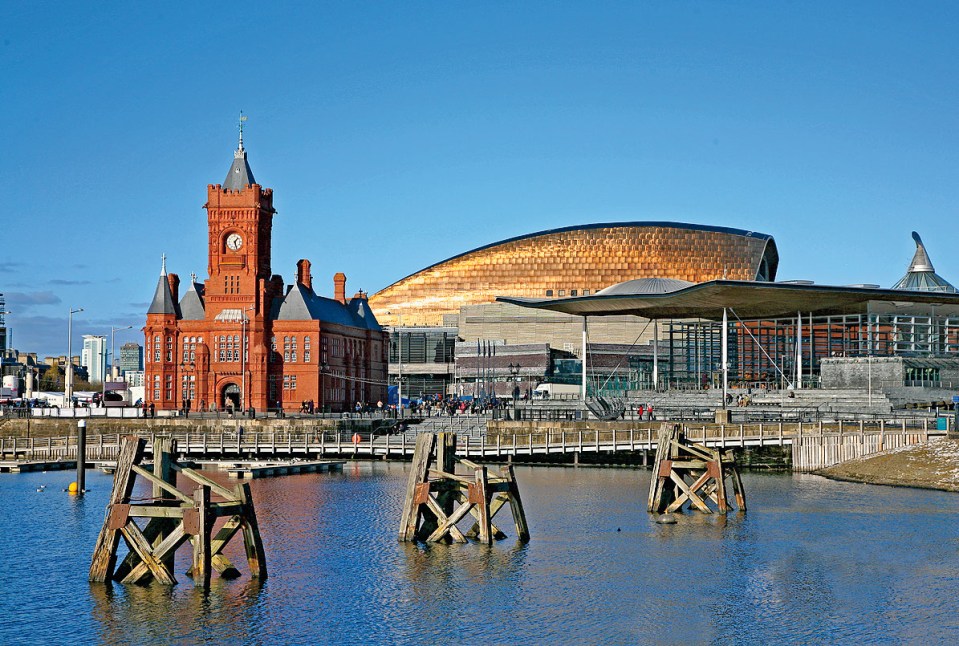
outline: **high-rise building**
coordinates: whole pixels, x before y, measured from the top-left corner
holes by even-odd
[[[0,293],[0,355],[6,352],[8,343],[7,339],[8,335],[5,319],[6,310],[5,299],[2,293]]]
[[[107,345],[105,336],[89,335],[83,335],[83,348],[81,354],[81,365],[87,369],[88,375],[88,381],[92,383],[101,383],[105,380],[107,373],[106,369],[107,363]]]
[[[143,347],[136,343],[131,342],[121,345],[119,359],[117,366],[122,374],[131,371],[141,371],[143,368]]]

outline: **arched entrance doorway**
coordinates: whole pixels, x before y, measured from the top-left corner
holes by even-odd
[[[222,389],[221,405],[224,410],[239,410],[240,406],[240,388],[236,384],[230,383]]]

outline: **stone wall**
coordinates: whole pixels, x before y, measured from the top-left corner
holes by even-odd
[[[868,358],[837,358],[823,358],[820,367],[822,389],[868,389],[871,382],[873,390],[880,390],[884,387],[895,387],[903,385],[904,369],[903,359],[898,357]]]

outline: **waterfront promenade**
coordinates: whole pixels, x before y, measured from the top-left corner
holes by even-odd
[[[158,435],[171,436],[176,440],[178,454],[186,460],[293,459],[305,460],[329,457],[404,459],[412,457],[417,432],[452,430],[441,423],[392,435],[319,429],[246,431],[238,422],[234,429],[197,431],[187,429],[159,434],[143,427],[115,433],[91,433],[87,439],[86,460],[97,464],[116,460],[121,436],[134,432],[147,438],[147,452],[152,450],[152,439]],[[908,425],[904,420],[897,424],[856,422],[820,423],[722,424],[682,423],[686,438],[709,446],[733,449],[768,447],[789,447],[794,471],[810,471],[886,450],[922,443],[947,434],[926,420]],[[498,461],[541,459],[568,455],[575,464],[582,455],[636,454],[643,465],[650,462],[650,453],[657,448],[656,438],[660,422],[579,422],[571,421],[535,422],[490,421],[484,431],[459,432],[457,451],[460,456]],[[0,438],[0,457],[16,460],[48,462],[77,460],[77,436],[69,435],[56,437]]]

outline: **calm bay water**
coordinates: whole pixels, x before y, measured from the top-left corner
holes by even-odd
[[[723,517],[686,513],[676,525],[656,525],[644,509],[650,473],[632,469],[516,467],[533,539],[527,546],[516,542],[507,509],[496,519],[511,537],[494,545],[412,546],[396,542],[407,464],[361,462],[347,464],[342,474],[311,474],[253,481],[252,485],[271,577],[261,585],[250,581],[238,538],[228,554],[245,575],[233,582],[215,578],[209,594],[195,588],[185,575],[187,554],[183,550],[177,564],[178,587],[88,584],[89,560],[112,484],[111,476],[90,472],[87,484],[93,490],[80,500],[61,492],[74,477],[70,471],[0,476],[0,550],[3,578],[0,588],[0,643],[305,643],[309,642],[422,643],[472,642],[501,643],[680,643],[832,642],[845,643],[959,642],[959,497],[955,494],[833,482],[815,476],[745,474],[744,481],[750,512]]]

